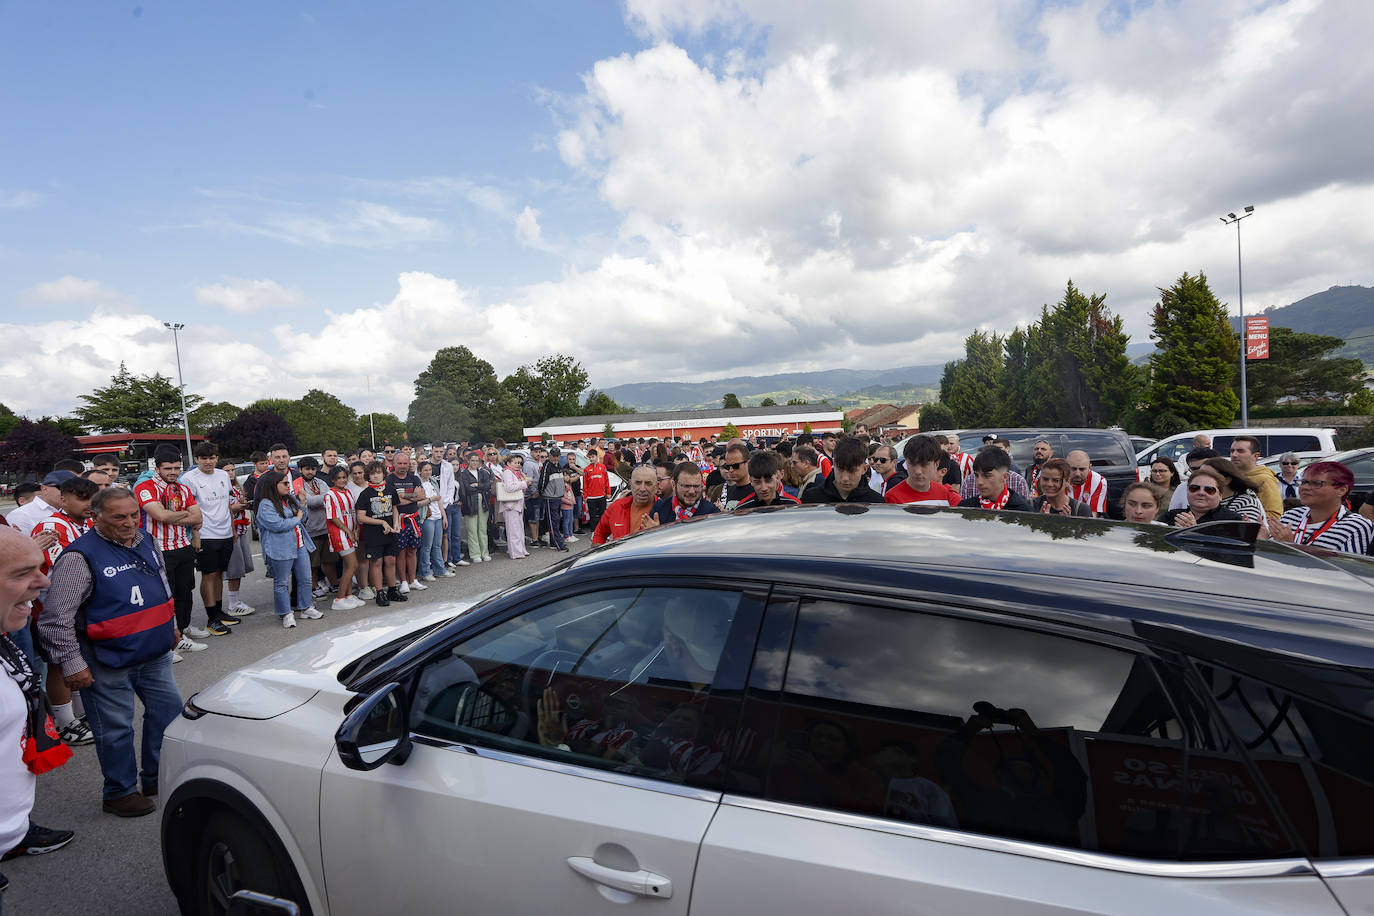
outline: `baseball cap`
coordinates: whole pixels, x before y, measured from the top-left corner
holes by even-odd
[[[56,487],[60,487],[63,483],[76,477],[76,474],[67,470],[55,470],[50,472],[43,478],[41,482],[43,486]]]

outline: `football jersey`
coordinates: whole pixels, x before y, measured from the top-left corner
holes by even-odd
[[[154,477],[137,485],[133,491],[140,508],[156,503],[171,511],[177,512],[185,510],[196,504],[195,496],[189,488],[179,483],[168,484],[159,478]],[[163,552],[190,546],[190,534],[185,524],[169,524],[158,521],[144,511],[144,528]]]

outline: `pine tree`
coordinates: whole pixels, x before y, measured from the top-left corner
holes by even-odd
[[[1154,308],[1152,336],[1158,348],[1151,358],[1150,404],[1155,416],[1170,414],[1183,419],[1193,428],[1225,427],[1233,421],[1239,409],[1239,399],[1231,388],[1239,357],[1238,342],[1230,327],[1226,309],[1211,292],[1204,274],[1191,276],[1185,272],[1173,286],[1160,290],[1161,298]]]

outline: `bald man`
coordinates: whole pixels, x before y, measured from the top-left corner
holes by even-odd
[[[1070,497],[1086,504],[1097,517],[1105,517],[1107,510],[1108,486],[1106,479],[1100,474],[1092,470],[1090,456],[1083,450],[1073,450],[1066,455],[1070,468]]]

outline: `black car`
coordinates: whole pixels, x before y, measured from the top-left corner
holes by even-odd
[[[1121,518],[1119,505],[1122,491],[1137,479],[1134,447],[1130,436],[1122,429],[1037,427],[1024,428],[970,429],[959,432],[962,450],[973,455],[981,445],[983,437],[989,435],[1007,439],[1011,444],[1011,455],[1023,472],[1034,462],[1033,447],[1038,440],[1045,439],[1054,447],[1054,456],[1064,458],[1072,450],[1082,450],[1088,453],[1092,469],[1104,477],[1108,485],[1108,515],[1114,518]]]
[[[164,848],[173,885],[185,902],[200,879],[310,900],[315,912],[438,911],[457,894],[514,911],[609,912],[641,895],[696,912],[908,912],[918,898],[945,912],[1010,913],[1052,910],[1170,912],[1365,912],[1374,898],[1367,876],[1374,858],[1374,561],[1253,540],[1256,526],[1235,522],[1186,530],[1015,513],[844,504],[718,515],[663,527],[587,552],[438,623],[364,621],[296,645],[190,700],[164,751]]]

